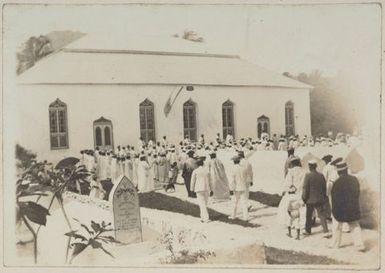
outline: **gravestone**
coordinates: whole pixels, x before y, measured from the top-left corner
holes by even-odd
[[[111,191],[109,199],[111,200],[113,214],[115,234],[115,239],[119,241],[124,244],[138,243],[142,241],[142,233],[140,213],[139,200],[138,194],[133,183],[125,176],[118,178],[118,179]]]

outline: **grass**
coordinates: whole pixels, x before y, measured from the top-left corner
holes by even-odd
[[[196,217],[200,217],[200,213],[199,206],[190,202],[182,200],[178,198],[166,195],[161,193],[155,192],[149,192],[145,193],[139,193],[139,198],[140,206],[143,207],[153,209],[163,210],[176,213],[180,213],[191,216]],[[259,225],[250,223],[246,221],[239,219],[228,219],[228,215],[219,212],[210,208],[208,209],[210,220],[214,221],[218,221],[226,223],[239,225],[245,227],[259,227]]]
[[[255,192],[250,192],[249,195],[249,199],[252,200],[257,201],[265,205],[273,207],[278,207],[279,204],[281,200],[281,196],[277,194],[272,194],[266,193],[259,191]]]
[[[348,264],[324,256],[312,255],[301,252],[280,249],[272,247],[265,247],[265,251],[266,259],[267,264],[300,264],[323,265],[339,265]]]

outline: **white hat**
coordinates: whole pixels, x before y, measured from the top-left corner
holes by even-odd
[[[316,165],[317,163],[318,162],[314,159],[312,159],[308,161],[308,164],[311,165]]]

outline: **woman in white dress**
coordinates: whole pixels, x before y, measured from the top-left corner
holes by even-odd
[[[118,167],[117,156],[113,155],[115,156],[112,156],[110,168],[111,178],[111,182],[114,183],[118,176]]]
[[[299,157],[294,156],[290,162],[292,167],[288,171],[287,175],[286,175],[283,187],[283,195],[280,203],[278,207],[278,222],[283,225],[287,225],[288,221],[290,221],[289,215],[287,211],[288,200],[288,196],[287,194],[290,188],[295,187],[296,191],[296,196],[300,199],[302,195],[303,184],[305,175],[307,171],[303,169],[301,165],[301,161]],[[305,213],[305,211],[301,211],[301,213]],[[304,217],[300,218],[304,220]],[[302,222],[301,225],[305,225]]]
[[[139,158],[139,160],[140,160],[137,167],[137,174],[138,188],[139,192],[144,192],[148,191],[149,185],[148,187],[148,183],[149,171],[150,167],[146,160],[146,158],[144,155]]]
[[[91,180],[90,183],[91,190],[90,188],[90,190],[89,197],[95,199],[103,199],[105,194],[105,192],[103,189],[101,184],[99,180],[98,180],[96,175],[94,175]]]

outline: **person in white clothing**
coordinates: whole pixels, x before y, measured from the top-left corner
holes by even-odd
[[[146,158],[143,154],[140,158],[140,160],[137,169],[138,189],[140,192],[144,192],[149,191],[148,179],[150,167],[146,160]]]
[[[138,151],[142,151],[143,149],[144,144],[145,144],[142,137],[140,137],[138,141],[137,146]]]
[[[240,164],[240,156],[236,156],[232,158],[234,163],[234,167],[231,174],[229,178],[230,182],[230,191],[232,191],[234,196],[234,204],[233,208],[232,213],[229,217],[229,219],[235,219],[237,214],[237,210],[239,202],[241,203],[242,211],[242,215],[243,215],[242,219],[246,221],[248,220],[248,199],[246,189],[247,191],[247,184],[246,179],[244,176],[244,172]]]
[[[166,136],[163,136],[162,140],[161,138],[161,145],[165,147],[166,149],[168,146],[168,142]]]
[[[96,175],[93,175],[91,180],[90,183],[90,187],[91,187],[89,195],[90,198],[98,199],[102,199],[103,200],[105,195],[105,191],[104,191],[102,186],[99,180],[98,180]]]
[[[328,201],[325,205],[326,215],[327,219],[331,219],[331,195],[330,197],[331,190],[333,183],[337,180],[338,176],[337,172],[335,168],[331,163],[333,155],[328,154],[321,158],[325,162],[325,166],[323,168],[322,173],[325,179],[326,183],[326,192],[328,200]]]
[[[293,156],[290,160],[291,167],[288,172],[285,178],[282,191],[283,195],[278,207],[277,215],[278,223],[286,227],[290,221],[290,218],[287,211],[288,203],[294,197],[288,195],[289,191],[295,189],[295,195],[300,201],[301,199],[304,179],[306,174],[306,170],[302,168],[301,160],[298,156]],[[305,221],[304,223],[306,212],[306,208],[302,206],[299,210],[301,216],[299,217],[300,221],[299,225],[302,230],[305,226]]]
[[[110,170],[111,182],[114,183],[118,176],[118,166],[117,157],[114,155],[111,160]]]
[[[239,151],[238,154],[238,155],[240,158],[240,166],[241,166],[244,173],[244,178],[246,181],[246,188],[245,192],[247,199],[247,205],[249,209],[248,203],[249,197],[250,186],[253,186],[253,172],[251,164],[248,161],[245,157],[245,155],[243,151]]]
[[[227,134],[226,139],[226,144],[229,145],[233,144],[233,136],[231,134]]]
[[[209,216],[207,206],[209,194],[212,195],[212,188],[210,180],[210,176],[208,170],[203,167],[204,163],[205,157],[200,157],[196,162],[198,167],[192,172],[190,190],[196,193],[197,199],[200,209],[200,214],[201,222],[209,222]]]

